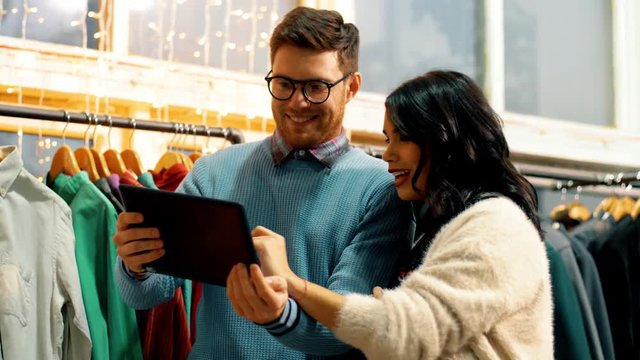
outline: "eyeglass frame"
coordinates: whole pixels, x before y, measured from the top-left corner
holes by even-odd
[[[329,98],[331,93],[331,89],[355,73],[351,72],[348,73],[338,80],[332,83],[327,81],[318,79],[306,80],[295,80],[285,76],[274,76],[268,77],[274,70],[270,70],[266,77],[264,78],[267,83],[267,87],[269,92],[273,98],[279,101],[286,101],[292,98],[295,93],[297,89],[297,84],[302,84],[301,91],[304,97],[309,103],[318,105],[326,102]],[[305,90],[306,84],[310,83],[312,82],[318,82],[322,83],[327,86],[327,96],[324,100],[320,102],[312,101],[308,96]],[[293,89],[290,95],[286,98],[279,98],[274,95],[270,88],[270,84],[273,79],[283,79],[293,84]]]

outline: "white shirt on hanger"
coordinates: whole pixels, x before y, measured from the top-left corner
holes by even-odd
[[[83,303],[74,249],[75,240],[72,226],[70,209],[61,198],[25,170],[15,145],[0,147],[0,358],[11,359],[91,359],[91,341]]]

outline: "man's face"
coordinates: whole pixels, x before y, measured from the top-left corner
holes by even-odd
[[[296,84],[296,91],[290,99],[283,101],[272,98],[272,111],[277,126],[286,142],[294,148],[307,148],[316,146],[338,136],[341,131],[345,106],[360,88],[360,73],[355,73],[330,89],[330,97],[323,104],[313,104],[306,100],[302,93],[301,84]],[[270,76],[281,76],[296,80],[322,80],[332,83],[342,78],[345,74],[340,70],[337,52],[324,52],[296,47],[291,45],[282,45],[275,54]]]

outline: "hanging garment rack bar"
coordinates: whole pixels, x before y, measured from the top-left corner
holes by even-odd
[[[53,110],[24,106],[8,105],[0,104],[0,116],[12,117],[72,123],[100,125],[111,127],[125,128],[139,130],[143,130],[181,134],[205,136],[224,138],[234,144],[244,143],[244,136],[240,131],[234,128],[207,127],[203,125],[198,125],[170,122],[164,122],[117,117],[87,113],[68,112],[64,110]]]
[[[582,194],[586,194],[606,196],[630,196],[636,198],[640,198],[640,188],[634,187],[622,187],[616,184],[608,185],[602,183],[591,185],[581,185],[567,186],[566,181],[562,181],[554,179],[531,176],[525,176],[530,183],[536,187],[559,191],[563,189],[575,189],[571,191],[576,191]]]

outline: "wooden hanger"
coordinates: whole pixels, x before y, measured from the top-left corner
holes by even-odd
[[[594,217],[598,217],[610,212],[614,207],[617,203],[619,199],[615,196],[611,196],[602,200],[598,206],[594,209],[593,215]]]
[[[73,150],[67,145],[63,144],[54,154],[51,164],[51,167],[49,173],[50,179],[53,180],[61,173],[72,176],[78,174],[81,170],[78,163],[75,158]]]
[[[99,174],[102,177],[107,177],[111,175],[111,171],[109,169],[104,156],[100,153],[98,151],[95,147],[90,149],[95,164]]]
[[[121,156],[117,151],[112,149],[109,149],[103,153],[108,167],[111,172],[121,175],[127,171],[127,168]]]
[[[183,150],[178,151],[179,154],[182,159],[182,162],[188,170],[191,170],[193,166],[193,161],[183,152],[186,146],[186,144],[188,129],[192,126],[188,124],[179,124],[179,130],[182,138],[181,142],[181,146]]]
[[[74,151],[74,154],[78,164],[81,169],[87,172],[89,178],[92,182],[96,182],[100,177],[91,151],[88,146],[88,142],[87,135],[89,130],[91,126],[92,115],[85,112],[86,118],[87,116],[88,126],[84,134],[84,139],[85,143],[84,146],[79,148]]]
[[[625,217],[631,215],[636,204],[636,201],[632,198],[628,196],[624,196],[623,198],[619,199],[615,206],[610,212],[615,221],[618,222]]]
[[[562,223],[565,227],[568,230],[591,218],[591,212],[583,203],[578,200],[581,191],[581,187],[578,187],[575,196],[575,200],[567,204],[561,204],[553,208],[549,215],[550,219],[556,222]],[[562,188],[562,194],[561,198],[563,201],[566,197],[567,188]]]
[[[124,149],[120,154],[123,160],[126,167],[132,171],[138,176],[145,172],[142,165],[140,158],[138,154],[135,150],[131,149]]]
[[[193,161],[186,155],[182,152],[178,152],[182,159],[182,162],[188,170],[191,170],[193,167]]]
[[[568,208],[567,204],[560,204],[553,207],[548,216],[551,220],[556,221],[560,221],[566,217],[568,213]]]
[[[124,150],[120,153],[123,160],[127,168],[131,170],[139,177],[144,171],[140,158],[137,152],[133,149],[132,144],[132,140],[135,130],[135,119],[130,117],[130,122],[132,126],[132,131],[129,138],[129,148]]]
[[[581,201],[575,200],[568,205],[568,214],[569,218],[582,222],[589,220],[591,217],[591,212]]]
[[[154,169],[154,173],[159,173],[170,168],[171,167],[176,164],[183,164],[183,159],[178,152],[170,151],[166,151],[161,157],[158,161]]]
[[[66,143],[66,130],[70,121],[70,114],[64,109],[64,118],[66,122],[62,132],[63,145],[54,153],[51,164],[49,175],[50,180],[53,180],[61,173],[67,174],[72,176],[78,174],[81,170],[78,164],[71,148]]]
[[[111,140],[112,121],[111,116],[107,115],[106,116],[109,123],[108,137],[109,149],[103,153],[107,166],[111,173],[115,173],[121,175],[125,173],[127,169],[125,164],[121,157],[119,152],[111,148]]]
[[[97,170],[100,177],[107,177],[111,175],[111,173],[104,157],[98,150],[96,147],[96,133],[97,129],[98,121],[97,115],[93,114],[92,113],[92,117],[94,121],[94,129],[92,134],[92,138],[93,146],[90,150],[92,156]]]
[[[96,182],[100,177],[100,175],[97,169],[91,150],[88,147],[84,146],[83,147],[76,149],[74,153],[77,163],[82,170],[86,171],[89,176],[89,178],[92,182]]]
[[[634,205],[633,209],[632,210],[631,215],[634,220],[637,220],[640,215],[640,199],[638,199]]]
[[[197,128],[194,124],[192,127],[194,143],[193,141],[194,149],[194,151],[188,156],[192,163],[195,164],[195,163],[199,158],[203,156],[202,152],[199,151],[197,145]],[[206,131],[206,127],[203,126],[205,129]]]
[[[173,136],[169,143],[170,144],[167,150],[161,157],[156,164],[154,171],[155,173],[159,173],[170,168],[174,165],[184,163],[184,156],[181,156],[181,153],[172,150],[171,145],[175,139],[178,133],[179,127],[178,123],[173,125],[175,131]]]

